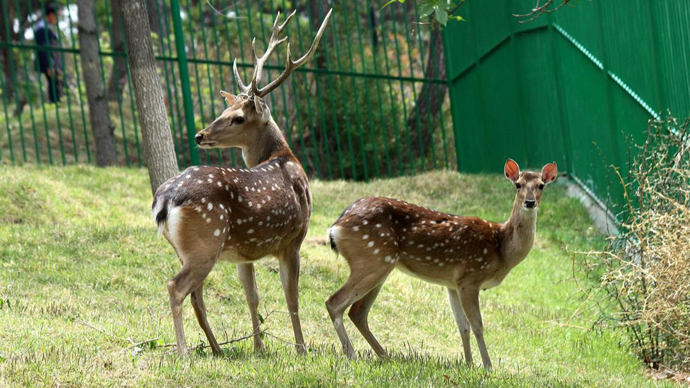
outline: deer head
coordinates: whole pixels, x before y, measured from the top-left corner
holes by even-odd
[[[288,37],[278,38],[296,12],[291,13],[281,25],[277,24],[281,13],[277,15],[265,53],[260,57],[256,56],[255,38],[252,42],[252,50],[254,58],[254,68],[251,81],[248,85],[244,85],[237,68],[237,59],[233,64],[234,79],[240,92],[237,96],[224,91],[220,92],[229,107],[206,128],[196,134],[195,140],[201,149],[236,147],[245,149],[259,143],[264,131],[274,132],[278,129],[271,116],[270,111],[263,98],[287,80],[294,70],[306,63],[316,50],[329,20],[331,15],[332,9],[326,16],[320,27],[312,44],[307,53],[297,60],[292,60],[289,41],[287,47],[287,60],[285,69],[281,75],[263,87],[258,86],[263,74],[263,68],[270,54],[281,44],[286,41]],[[270,134],[275,137],[275,132]]]
[[[536,211],[539,207],[543,190],[547,184],[555,180],[557,175],[557,166],[555,162],[545,165],[542,169],[541,173],[527,172],[521,172],[517,163],[513,159],[508,159],[505,164],[504,171],[506,178],[513,182],[517,191],[515,199],[514,206],[518,207],[524,211]]]

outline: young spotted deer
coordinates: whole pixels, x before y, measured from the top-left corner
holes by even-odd
[[[271,254],[279,259],[280,276],[292,323],[297,350],[303,352],[305,348],[298,312],[298,284],[300,260],[300,246],[307,232],[312,208],[312,199],[306,174],[290,149],[264,101],[263,97],[280,85],[298,67],[305,63],[314,53],[330,17],[330,12],[326,16],[308,52],[296,61],[292,61],[288,44],[287,67],[280,77],[262,88],[258,87],[265,61],[277,46],[288,38],[277,39],[294,13],[278,26],[278,13],[265,54],[259,58],[254,53],[254,70],[251,82],[247,87],[242,83],[236,65],[233,69],[235,80],[241,92],[237,95],[221,92],[229,107],[211,124],[196,135],[195,139],[200,148],[239,147],[248,169],[213,167],[191,167],[162,185],[155,193],[152,212],[161,232],[174,248],[182,264],[182,270],[167,284],[173,318],[178,353],[185,355],[187,351],[181,312],[183,300],[191,293],[191,300],[198,322],[205,333],[214,353],[219,354],[221,350],[208,323],[203,297],[203,282],[218,260],[236,264],[249,307],[254,333],[254,350],[260,350],[264,347],[259,334],[258,301],[253,262]]]
[[[545,185],[556,179],[557,167],[555,163],[545,165],[540,173],[521,172],[516,162],[510,159],[504,165],[505,176],[515,185],[517,190],[510,218],[504,223],[497,223],[473,217],[463,217],[442,213],[399,200],[380,197],[361,198],[347,207],[328,232],[332,248],[347,260],[351,273],[345,284],[326,300],[327,308],[345,352],[354,359],[355,353],[343,324],[343,313],[350,306],[349,317],[379,357],[386,356],[385,351],[368,327],[368,313],[388,275],[395,268],[426,281],[447,287],[451,306],[462,339],[466,363],[473,364],[468,333],[471,326],[477,341],[484,366],[491,369],[491,363],[483,337],[483,328],[478,299],[480,290],[494,287],[500,284],[510,271],[524,259],[531,250],[536,230],[537,212]]]

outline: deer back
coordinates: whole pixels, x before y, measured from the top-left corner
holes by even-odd
[[[153,213],[161,232],[182,256],[186,254],[209,254],[213,252],[222,259],[238,262],[252,261],[280,251],[295,243],[299,244],[306,234],[312,209],[312,200],[306,175],[293,155],[274,158],[251,169],[245,169],[203,166],[191,167],[162,185],[156,192],[153,204]]]

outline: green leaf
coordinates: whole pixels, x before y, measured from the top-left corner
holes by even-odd
[[[257,313],[258,318],[261,324],[263,324],[265,320],[264,321],[264,317],[261,314]]]
[[[446,10],[440,8],[436,8],[435,13],[435,18],[441,25],[445,26],[447,22],[448,18],[448,14],[447,14]]]
[[[420,13],[420,17],[426,17],[432,14],[438,7],[434,4],[428,1],[424,1],[426,2],[421,2],[418,7],[419,13]]]
[[[450,15],[449,18],[453,20],[460,21],[465,21],[465,19],[463,17],[455,15]]]

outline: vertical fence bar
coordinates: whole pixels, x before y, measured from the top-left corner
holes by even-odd
[[[195,75],[197,96],[199,104],[200,115],[202,122],[204,119],[204,110],[202,97],[201,92],[201,82],[200,82],[198,66],[196,50],[196,41],[194,33],[194,26],[192,22],[192,15],[190,1],[186,1],[186,10],[188,22],[190,38],[190,42],[192,57],[194,61],[192,65]],[[211,164],[210,153],[212,151],[205,151],[206,161],[207,164]],[[192,111],[193,115],[194,113],[193,109]]]
[[[185,122],[187,129],[187,133],[190,155],[191,165],[199,165],[199,154],[194,139],[196,133],[194,119],[194,114],[193,105],[191,97],[191,89],[189,83],[189,74],[185,49],[185,45],[180,14],[180,7],[179,0],[171,0],[171,9],[174,28],[174,33],[180,78],[182,86],[183,102],[185,114]]]
[[[326,155],[326,169],[329,179],[333,179],[333,169],[331,165],[331,151],[328,142],[328,135],[326,121],[326,116],[324,109],[323,99],[319,98],[316,104],[319,110],[319,115],[321,119],[321,133],[323,137],[323,141]],[[309,127],[312,131],[319,125],[315,123],[319,118],[312,119],[311,110],[311,99],[307,97],[307,115],[309,122]],[[314,82],[316,85],[316,94],[320,96],[323,90],[322,83],[319,76],[314,75]],[[302,29],[297,22],[297,33],[299,40],[299,50],[303,53],[302,40]],[[340,138],[336,128],[336,150],[340,153]],[[338,155],[338,163],[341,169],[341,178],[345,175],[340,155]],[[298,96],[294,78],[293,77],[292,84],[293,92],[296,98]],[[314,153],[319,154],[318,142],[314,142]],[[308,83],[305,83],[306,96],[309,96],[309,90]],[[330,86],[330,77],[326,76],[326,81]],[[302,128],[300,125],[299,129],[300,137],[302,136]],[[321,166],[317,166],[317,171],[321,171]],[[326,55],[317,52],[316,55]],[[283,0],[283,6],[285,6],[285,0]],[[303,75],[307,80],[307,74]],[[301,145],[304,146],[304,140]],[[328,43],[324,43],[325,47]],[[294,104],[298,106],[299,104]]]
[[[359,143],[360,143],[363,167],[364,178],[365,182],[369,180],[368,165],[368,161],[366,155],[366,148],[364,142],[364,137],[362,131],[361,119],[359,109],[359,103],[354,103],[355,111],[355,124],[358,130]],[[348,58],[349,56],[350,71],[354,73],[355,71],[353,58],[349,34],[345,38],[347,52]],[[356,82],[356,77],[351,77],[353,88],[353,92],[355,101],[359,101]],[[345,8],[343,13],[345,25],[350,26],[347,15],[349,11]],[[344,8],[347,6],[347,1],[343,3]],[[334,30],[337,24],[334,22]]]
[[[216,60],[221,62],[220,47],[220,43],[218,38],[218,34],[216,22],[216,14],[211,17],[213,32],[213,43],[216,48]],[[211,81],[209,81],[209,94],[210,102],[212,105],[212,111],[213,117],[215,120],[216,115],[213,89]],[[218,71],[218,82],[222,84],[223,77],[222,76],[223,65],[217,65]],[[221,149],[218,149],[219,165],[224,165],[223,158]],[[209,64],[209,79],[211,73]],[[200,6],[200,13],[201,11],[201,2],[199,2]],[[230,45],[229,40],[226,44]],[[206,53],[207,58],[208,60],[208,53]],[[221,108],[221,113],[223,110]],[[205,50],[206,52],[206,45]]]
[[[170,69],[170,74],[172,81],[173,88],[171,94],[169,94],[169,102],[171,109],[171,115],[174,119],[175,114],[177,114],[177,121],[178,125],[177,129],[179,149],[178,154],[181,154],[182,165],[181,163],[180,166],[187,167],[187,160],[184,149],[184,141],[182,119],[182,115],[180,111],[180,106],[176,85],[178,85],[176,79],[174,66],[171,60],[165,60],[166,68],[169,63]],[[171,25],[166,12],[164,12],[160,16],[160,5],[158,1],[156,1],[157,9],[159,10],[160,22],[163,27],[166,31],[166,39],[161,41],[162,45],[162,50],[165,56],[166,42],[167,44],[167,51],[170,57],[173,57],[173,52],[171,40],[169,36],[169,32],[171,29]],[[168,89],[170,92],[170,84],[168,84]],[[191,159],[191,150],[190,152],[190,161]],[[174,101],[174,110],[173,107],[173,99]]]
[[[39,93],[41,105],[41,109],[43,120],[45,136],[46,136],[46,143],[49,163],[52,165],[53,164],[52,149],[50,142],[50,136],[49,129],[47,121],[47,115],[45,107],[44,92],[42,80],[42,76],[38,75]],[[30,2],[29,3],[29,13],[31,14],[35,13]],[[47,29],[44,30],[45,37],[47,40]],[[51,55],[52,51],[48,50]],[[46,15],[42,15],[43,18]]]
[[[67,75],[65,70],[62,87],[64,88],[67,101],[67,105],[68,117],[70,125],[70,130],[72,142],[73,152],[74,158],[75,163],[78,162],[78,150],[75,133],[75,127],[72,113],[71,94],[71,90],[67,81]],[[65,51],[61,52],[61,57],[62,63],[66,71]],[[62,34],[58,33],[59,46],[62,47]],[[63,164],[65,163],[64,158],[64,152],[63,155]],[[68,15],[69,14],[70,10],[67,10]],[[56,112],[57,110],[57,104],[56,106]]]
[[[374,126],[372,122],[372,109],[367,88],[364,88],[365,102],[367,109],[367,116],[369,128],[369,133],[373,151],[374,171],[374,175],[377,179],[380,175],[379,156],[377,150],[377,140],[374,131]],[[354,15],[356,22],[360,52],[360,56],[362,63],[362,74],[367,74],[366,67],[366,59],[363,45],[359,10],[358,5],[359,1],[353,1],[355,9]],[[378,81],[376,85],[378,90]],[[366,80],[362,81],[366,83]]]
[[[419,110],[416,104],[417,102],[416,81],[411,81],[412,96],[415,103],[414,109],[411,114],[415,113],[415,119],[417,130],[418,141],[420,149],[419,154],[421,158],[421,171],[424,171],[426,167],[425,155],[426,151],[423,145],[423,136],[421,132],[421,126]],[[405,22],[403,23],[405,36],[408,40],[406,42],[409,66],[410,73],[410,77],[414,78],[414,71],[413,60],[411,52],[411,45],[409,41],[411,35],[409,31],[408,24],[409,16],[407,6],[402,6]],[[397,47],[397,31],[395,31],[395,23],[394,25],[394,29],[396,37],[396,49]],[[407,121],[406,126],[408,133],[411,132]],[[422,60],[422,68],[424,68],[423,59]],[[431,142],[432,146],[432,154],[433,152],[433,142]],[[424,71],[421,72],[424,76]],[[421,47],[420,49],[420,55],[421,53]]]
[[[236,56],[232,54],[232,45],[230,44],[231,40],[229,34],[229,28],[230,22],[229,24],[227,16],[224,21],[225,23],[225,31],[226,39],[229,49],[230,59],[236,58]],[[234,149],[230,148],[231,164],[234,166],[236,166],[234,151]],[[226,10],[225,4],[225,0],[221,0],[221,6]],[[239,39],[241,43],[242,38],[240,34]],[[235,3],[235,10],[236,8],[236,1]],[[239,22],[237,25],[239,26]],[[232,69],[229,71],[233,71]]]
[[[80,75],[79,71],[80,65],[79,60],[78,62],[76,51],[73,51],[73,59],[75,71],[75,78],[76,78],[79,101],[83,132],[85,141],[85,145],[88,163],[91,163],[91,156],[89,143],[88,136],[88,132],[86,126],[86,116],[84,111],[83,100],[83,96],[81,92],[81,86]],[[76,50],[76,40],[74,39],[73,26],[73,22],[71,16],[71,12],[68,12],[69,26],[70,34],[70,38],[73,50]],[[67,6],[70,7],[70,2],[67,0]]]
[[[561,127],[561,137],[563,142],[566,170],[572,173],[574,172],[572,164],[570,136],[570,132],[567,107],[565,97],[564,84],[562,72],[562,64],[560,56],[560,46],[557,40],[559,37],[553,26],[553,17],[549,14],[547,17],[549,21],[548,26],[550,37],[550,42],[552,53],[552,59],[555,66],[554,72],[557,94]]]
[[[404,174],[406,170],[403,159],[399,133],[397,124],[398,114],[393,95],[393,87],[391,79],[388,77],[388,84],[389,100],[393,113],[393,129],[397,159],[397,175]],[[381,26],[381,37],[383,48],[384,61],[386,69],[386,75],[390,75],[390,67],[385,32],[383,28],[383,22],[381,17],[380,28]],[[375,9],[380,10],[381,5],[380,0],[375,0],[377,5]]]
[[[436,169],[436,155],[434,137],[434,133],[435,129],[431,112],[431,90],[427,88],[427,98],[426,98],[428,106],[427,113],[427,123],[430,133],[430,142],[432,158],[432,168]],[[432,41],[433,33],[433,28],[441,28],[432,26],[429,37],[429,58],[433,58],[433,62],[429,64],[432,68],[431,77],[438,78],[438,70],[436,58],[434,54],[434,42]],[[422,74],[426,77],[425,61],[423,47],[423,42],[420,25],[417,26],[418,46],[421,59]],[[442,115],[443,99],[440,102],[439,123],[441,127],[442,135],[442,140],[446,169],[448,165],[445,134],[445,129],[443,125]],[[415,20],[420,20],[417,7],[415,7]],[[422,90],[428,81],[427,82],[426,78],[422,83]],[[420,90],[420,98],[424,98],[421,95],[421,91]]]
[[[24,81],[26,96],[27,102],[28,100],[32,127],[32,132],[34,140],[35,154],[36,159],[38,164],[41,164],[40,154],[40,150],[36,126],[36,122],[34,113],[33,100],[32,95],[29,84],[29,73],[26,62],[25,49],[20,49],[21,56],[25,79]],[[20,43],[24,44],[24,36],[22,33],[20,36]],[[20,9],[19,5],[18,0],[15,0],[15,9]],[[42,93],[41,89],[38,93]]]
[[[5,118],[11,162],[14,164],[15,160],[12,143],[11,129],[9,123],[9,117],[7,107],[7,92],[4,75],[2,76],[3,100],[3,107]],[[12,53],[12,48],[8,47],[6,52],[9,58],[11,76],[14,82],[15,88],[17,87],[16,80],[14,73],[14,59]],[[11,37],[8,20],[5,20],[6,34],[8,40],[7,44],[11,44]],[[6,8],[6,0],[2,0],[2,7],[3,15],[8,15]],[[16,101],[18,92],[16,89],[14,93],[15,97]],[[21,117],[19,117],[19,121],[21,126]],[[24,158],[26,162],[26,156],[24,152]]]
[[[5,121],[8,141],[9,151],[11,163],[14,164],[15,160],[12,141],[11,132],[9,122],[9,118],[7,106],[7,92],[5,80],[5,76],[0,76],[2,83],[3,94],[2,96],[4,117]],[[0,161],[2,161],[2,148],[0,145]],[[9,47],[8,51],[12,49]]]
[[[456,110],[459,108],[452,97],[454,87],[452,70],[453,66],[451,55],[449,55],[448,30],[443,31],[444,56],[446,69],[446,74],[450,104],[451,116],[453,129],[454,143],[456,154],[456,170],[461,172],[461,154],[462,156],[461,147],[462,145],[460,141],[459,130],[460,117],[456,114]]]
[[[357,180],[357,175],[356,160],[352,141],[351,128],[349,116],[346,112],[345,117],[345,121],[347,138],[351,161],[352,179]],[[340,52],[338,46],[337,31],[336,29],[337,23],[334,16],[333,28],[334,32],[334,47],[336,55],[336,59],[338,64],[338,71],[343,71],[342,62],[341,63]],[[342,74],[339,76],[342,94],[345,90],[345,85]],[[334,115],[336,114],[335,107],[333,107]],[[335,116],[333,120],[337,120]]]
[[[46,136],[46,142],[48,147],[50,164],[53,164],[50,139],[50,131],[47,120],[47,114],[45,106],[45,102],[43,99],[43,94],[41,94],[44,125]],[[61,159],[65,165],[65,158],[62,137],[61,124],[59,118],[58,104],[55,101],[55,109],[57,129],[59,139]],[[58,97],[56,78],[59,77],[54,75],[47,81],[49,84],[49,91],[52,91]],[[45,3],[41,2],[40,6],[41,16],[44,20],[46,16]],[[48,25],[44,30],[44,38],[50,47],[50,40],[48,37]],[[51,47],[48,51],[50,56],[55,55]],[[59,28],[57,28],[56,33],[59,37]],[[53,71],[57,70],[53,67]],[[38,80],[42,80],[40,76]]]
[[[333,97],[333,77],[329,75],[325,75],[326,81],[326,88],[329,93],[331,104],[332,123],[334,128],[334,132],[336,141],[336,152],[338,156],[338,163],[341,179],[345,179],[345,167],[343,163],[341,143],[339,130]],[[326,131],[327,126],[326,121],[326,114],[324,110],[325,103],[320,98],[317,104],[319,108],[324,136],[327,140]],[[304,52],[302,35],[302,31],[299,22],[297,25],[300,52]],[[326,140],[325,142],[326,146],[327,158],[329,161],[327,169],[330,177],[332,173],[330,163],[330,151]],[[322,55],[328,58],[328,44],[324,41],[323,48],[323,54],[316,55]],[[317,94],[320,90],[320,86],[319,77],[315,73],[314,78],[317,89]],[[308,109],[310,128],[313,128],[310,110],[312,106],[308,100]],[[308,83],[304,82],[305,95],[309,95]],[[308,13],[311,20],[311,10],[308,6]],[[300,128],[300,136],[303,135]]]
[[[119,80],[117,80],[116,91],[115,90],[120,119],[120,123],[125,160],[127,167],[130,167],[129,152],[128,148],[127,135],[125,126],[125,122],[123,114],[121,96],[121,91],[119,85]],[[107,34],[108,32],[112,38],[113,34],[110,18],[110,5],[108,0],[105,4]],[[111,96],[108,96],[108,85],[106,81],[106,77],[101,54],[99,56],[106,101],[110,100]],[[118,70],[117,61],[115,55],[112,56],[113,64],[111,71],[118,75]],[[100,38],[100,32],[98,28],[98,23],[96,23],[96,27],[98,36],[99,52],[101,51]],[[112,39],[111,37],[111,54],[113,54]]]
[[[210,64],[206,63],[204,66],[206,67],[206,72],[209,91],[209,102],[211,110],[212,119],[216,117],[215,104],[213,100],[213,83],[211,79],[211,73]],[[204,60],[209,61],[207,40],[206,37],[205,28],[201,28],[202,39],[203,43]],[[199,99],[200,110],[204,103],[202,100],[201,93],[202,88],[199,81],[197,72],[197,78],[199,95]],[[197,2],[200,19],[204,19],[203,15],[202,2]],[[217,148],[216,152],[218,156],[218,164],[222,166],[222,159],[221,150]],[[205,118],[202,112],[201,118],[203,124]],[[196,59],[196,50],[194,50],[194,54]],[[191,14],[189,19],[191,25]],[[195,68],[196,70],[196,63]]]

